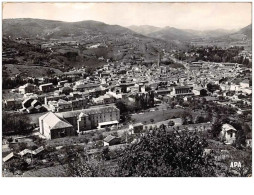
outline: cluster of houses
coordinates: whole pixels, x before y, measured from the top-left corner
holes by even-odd
[[[225,96],[230,103],[239,101],[238,95],[249,96],[252,92],[250,83],[247,79],[241,80],[236,84],[234,79],[246,69],[234,63],[216,63],[199,61],[191,63],[181,62],[174,59],[176,63],[181,63],[186,68],[173,68],[162,64],[159,58],[157,63],[142,63],[124,62],[126,61],[105,64],[103,67],[99,68],[91,75],[87,75],[85,69],[75,69],[64,74],[64,78],[60,76],[56,77],[58,83],[54,84],[45,80],[37,85],[29,83],[19,87],[17,91],[24,97],[19,99],[4,100],[5,107],[13,107],[17,108],[22,112],[32,113],[41,112],[48,112],[39,118],[40,131],[46,138],[51,139],[66,136],[76,135],[81,132],[97,128],[101,128],[118,124],[120,121],[120,111],[113,104],[118,100],[127,100],[134,103],[138,100],[133,97],[147,98],[153,91],[155,104],[176,97],[185,98],[191,96],[199,96],[202,90],[207,90],[207,84],[211,83],[220,86],[220,89],[209,95],[214,96]],[[250,99],[242,99],[247,105],[251,105]],[[226,93],[234,91],[234,96],[230,96]],[[166,57],[173,58],[169,54],[165,53]]]
[[[26,160],[27,162],[31,162],[31,158],[39,156],[44,150],[44,147],[42,146],[34,150],[26,149],[23,150],[18,153],[12,152],[8,154],[8,155],[3,158],[3,162],[8,162],[8,161],[13,159],[16,158],[22,158]]]

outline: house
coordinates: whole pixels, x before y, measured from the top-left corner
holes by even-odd
[[[68,83],[68,80],[63,80],[65,81],[60,81],[58,82],[58,86],[64,86],[64,84]]]
[[[48,139],[52,139],[64,137],[69,136],[73,136],[75,135],[75,131],[73,127],[69,122],[62,118],[51,112],[48,112],[48,113],[40,117],[39,116],[39,121],[40,133],[46,137]]]
[[[71,102],[66,101],[61,99],[57,100],[59,101],[52,101],[48,102],[49,111],[50,109],[53,112],[59,112],[68,111],[72,110],[72,106]]]
[[[18,158],[18,156],[14,153],[12,152],[3,158],[3,162],[6,162],[14,158]]]
[[[77,84],[73,87],[74,91],[82,91],[80,92],[84,91],[94,89],[100,86],[99,84],[91,83],[87,84],[83,83],[75,83]]]
[[[227,144],[233,144],[235,142],[236,138],[236,133],[237,131],[232,125],[228,124],[223,124],[222,127],[222,129],[220,133],[220,137],[221,141],[222,141]]]
[[[131,134],[140,133],[144,130],[143,129],[144,125],[141,123],[138,123],[134,124],[130,124],[129,126],[129,130]]]
[[[108,94],[106,94],[102,96],[97,97],[99,98],[94,98],[92,99],[95,104],[109,104],[114,103],[116,99],[112,96]]]
[[[32,98],[29,98],[25,99],[22,103],[23,109],[22,107],[21,111],[24,112],[30,113],[43,112],[48,110],[43,106],[42,105],[37,99]]]
[[[53,89],[53,84],[51,83],[46,83],[48,84],[43,84],[39,86],[39,90],[43,92],[51,92]]]
[[[246,147],[252,148],[252,133],[251,132],[247,134],[246,139]]]
[[[24,85],[19,87],[19,92],[22,94],[31,93],[36,91],[37,89],[36,85],[30,84],[32,83],[28,83]]]
[[[32,156],[32,150],[28,149],[25,149],[18,153],[18,155],[21,155],[19,156],[24,157],[28,155],[28,156]]]
[[[173,88],[173,89],[170,95],[172,97],[179,97],[188,96],[192,96],[194,95],[193,91],[192,93],[193,87],[187,86],[176,86],[174,87]]]
[[[240,86],[243,88],[249,88],[249,80],[246,79],[240,82]]]
[[[19,98],[20,99],[8,99],[4,100],[4,104],[5,108],[9,109],[13,109],[17,108],[15,109],[22,108],[22,103],[23,99]]]
[[[44,147],[42,146],[34,150],[26,149],[25,149],[18,153],[19,156],[23,157],[27,155],[30,157],[32,156],[36,156],[37,155],[43,151],[44,151]]]
[[[108,136],[104,139],[104,146],[110,146],[120,144],[121,142],[120,138],[110,135]]]

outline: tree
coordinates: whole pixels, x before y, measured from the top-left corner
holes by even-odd
[[[76,153],[74,158],[70,158],[67,164],[66,170],[67,176],[78,177],[93,177],[97,176],[97,173],[95,168],[89,163],[87,158],[77,153]]]
[[[222,123],[221,119],[216,118],[216,119],[212,126],[211,131],[212,132],[210,132],[213,138],[218,138],[219,135],[222,129],[222,127],[223,121]]]
[[[215,84],[209,83],[207,85],[207,90],[212,93],[215,91],[220,89],[220,86]]]
[[[242,127],[242,124],[238,122],[232,122],[231,125],[237,130],[236,135],[236,141],[235,143],[237,148],[242,149],[243,146],[245,146],[246,142],[245,143],[246,139],[247,133]]]
[[[205,156],[203,152],[208,143],[195,132],[179,131],[168,132],[162,129],[158,129],[160,130],[152,131],[141,138],[140,142],[133,144],[123,151],[118,161],[118,170],[117,172],[118,176],[131,176],[154,177],[160,176],[161,177],[165,176],[174,177],[184,177],[191,176],[195,177],[208,176],[215,176],[215,168],[214,159],[211,155]]]
[[[196,119],[196,123],[204,123],[205,122],[205,118],[201,116],[198,116]]]
[[[207,90],[203,89],[201,89],[200,92],[200,96],[207,96]]]
[[[3,134],[9,134],[14,133],[23,134],[30,133],[32,129],[32,127],[30,123],[30,119],[26,115],[18,113],[13,113],[3,112],[2,118],[3,126]]]
[[[168,124],[168,126],[174,126],[175,124],[175,122],[173,121],[169,121]]]
[[[102,152],[102,156],[104,160],[110,160],[109,149],[108,147],[104,147]]]
[[[186,111],[182,113],[181,116],[182,121],[183,125],[192,124],[193,124],[193,123],[192,119],[193,121],[192,114],[190,112]]]
[[[17,172],[15,171],[20,171],[22,172],[27,170],[29,165],[28,164],[24,159],[20,158],[15,158],[13,159],[8,162],[4,164],[4,167],[14,174]]]
[[[65,161],[63,167],[65,168],[66,176],[71,177],[102,177],[115,176],[114,170],[111,166],[110,168],[106,166],[105,166],[104,162],[106,157],[105,154],[109,152],[105,149],[101,154],[101,158],[99,158],[99,160],[95,158],[89,159],[91,157],[88,157],[87,153],[70,150],[67,154],[66,163]],[[63,164],[62,160],[59,164]]]

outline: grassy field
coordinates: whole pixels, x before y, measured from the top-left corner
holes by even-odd
[[[139,114],[133,114],[131,117],[134,121],[136,123],[140,122],[145,123],[143,122],[150,123],[151,119],[155,120],[154,121],[154,123],[166,120],[173,118],[176,118],[181,117],[181,114],[186,111],[188,110],[180,108],[179,108],[177,109],[167,109],[154,111],[152,112],[150,111]],[[193,119],[197,117],[198,116],[205,116],[205,113],[200,110],[195,110],[197,111],[191,111],[191,112]]]
[[[167,110],[162,110],[150,112],[146,112],[142,114],[135,114],[130,117],[134,120],[136,121],[134,122],[140,122],[144,123],[145,122],[150,123],[150,120],[153,119],[155,123],[156,122],[167,120],[176,117],[180,117],[181,113],[185,110],[183,109],[171,109]]]
[[[4,89],[3,91],[2,89],[2,99],[14,99],[23,98],[23,94],[15,93],[9,91],[12,91],[8,89]]]

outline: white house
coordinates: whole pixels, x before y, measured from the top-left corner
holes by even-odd
[[[129,127],[130,134],[141,133],[143,130],[144,125],[141,123],[138,123],[134,124],[130,124]]]
[[[36,85],[30,84],[32,83],[28,83],[24,85],[19,87],[19,92],[22,94],[30,93],[36,91],[36,87],[37,89]]]
[[[243,88],[249,88],[249,80],[245,79],[247,80],[244,80],[240,82],[240,86]]]
[[[237,131],[232,125],[228,124],[223,124],[222,127],[222,129],[220,133],[220,137],[221,141],[222,141],[227,144],[233,144],[235,142],[236,138],[236,133]]]

